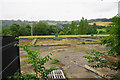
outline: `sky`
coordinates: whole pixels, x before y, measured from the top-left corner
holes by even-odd
[[[48,20],[65,21],[79,20],[83,17],[89,20],[89,19],[104,18],[110,18],[114,16],[118,13],[118,3],[116,3],[120,0],[0,0],[0,20],[19,20],[17,19],[24,20],[35,21],[44,20]]]

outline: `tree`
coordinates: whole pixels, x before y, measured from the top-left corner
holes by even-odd
[[[71,27],[71,32],[74,36],[77,32],[77,24],[73,21],[72,20]]]
[[[31,26],[30,25],[26,25],[26,34],[27,36],[31,35]]]
[[[5,27],[4,29],[3,27],[3,36],[7,35],[11,35],[11,32],[9,27]]]
[[[120,18],[114,17],[112,19],[114,22],[111,24],[112,26],[110,30],[110,36],[106,38],[105,37],[102,41],[103,44],[107,44],[105,45],[110,47],[109,54],[115,55],[119,56],[117,55],[120,55]],[[117,54],[114,54],[115,53]]]
[[[24,26],[26,25],[20,25],[19,31],[19,35],[22,36],[29,36],[31,32],[30,27],[29,29],[28,25]]]
[[[71,33],[70,30],[71,32],[71,27],[70,29],[71,24],[63,24],[63,28],[64,26],[63,31],[65,35],[69,34],[70,35],[69,33]]]
[[[79,23],[78,34],[87,34],[88,32],[88,22],[86,18],[85,20],[83,16],[81,20]]]
[[[55,26],[52,25],[48,27],[49,36],[50,35],[52,35],[58,33],[59,30],[57,30],[59,29]]]
[[[84,27],[83,28],[84,34],[88,33],[88,22],[86,18],[84,22]]]
[[[84,20],[83,16],[81,20],[79,23],[78,33],[80,34],[84,34],[83,33],[84,21]]]
[[[86,34],[91,34],[92,33],[97,34],[97,30],[96,27],[95,29],[93,25],[89,25],[88,29],[88,33]]]
[[[48,35],[49,34],[48,27],[49,29],[49,25],[45,22],[40,22],[33,24],[33,31],[34,35]]]
[[[14,35],[12,36],[19,35],[19,31],[20,25],[18,24],[13,24],[11,25],[10,26],[11,34]]]
[[[19,35],[21,36],[25,36],[26,34],[25,26],[21,25],[19,29]]]
[[[59,35],[64,35],[64,33],[65,32],[61,31],[60,30]]]

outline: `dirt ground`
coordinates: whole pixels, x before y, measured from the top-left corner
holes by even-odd
[[[90,72],[82,67],[80,66],[85,66],[83,65],[88,64],[87,61],[88,60],[82,57],[88,54],[86,54],[86,51],[90,51],[94,49],[95,50],[104,51],[104,48],[106,47],[96,44],[83,44],[79,45],[73,45],[69,46],[71,45],[65,46],[46,46],[38,47],[34,47],[32,48],[36,48],[40,49],[41,53],[41,57],[42,55],[43,57],[49,53],[50,53],[54,54],[52,56],[53,60],[55,58],[59,59],[60,62],[57,64],[53,64],[51,63],[52,61],[47,62],[45,65],[46,68],[49,68],[53,66],[58,68],[64,70],[64,73],[65,71],[67,77],[70,78],[99,78],[96,75]],[[27,58],[23,57],[20,58],[21,64],[21,71],[24,73],[34,74],[34,72],[30,64],[25,64],[25,62]],[[22,49],[20,49],[20,56],[27,55],[27,53]]]
[[[58,63],[54,64],[52,64],[52,60],[46,63],[45,66],[47,68],[49,68],[53,66],[53,67],[57,67],[58,69],[62,69],[66,75],[69,79],[82,78],[80,79],[87,78],[98,78],[98,76],[89,71],[82,67],[82,66],[87,65],[89,65],[87,61],[88,60],[82,57],[88,54],[85,53],[93,50],[93,49],[97,51],[103,52],[107,51],[105,50],[105,46],[101,45],[99,45],[94,42],[94,44],[88,44],[88,42],[85,43],[87,44],[81,44],[82,40],[63,40],[59,41],[51,40],[42,40],[44,41],[39,41],[36,43],[37,45],[44,44],[44,46],[32,47],[30,48],[33,49],[38,48],[40,51],[42,57],[43,57],[48,54],[50,53],[54,54],[52,56],[53,59],[58,59],[59,61]],[[31,68],[31,64],[27,64],[27,56],[26,58],[27,53],[22,49],[20,47],[20,53],[21,71],[22,73],[33,74],[35,74],[35,71],[34,73],[32,66]],[[115,72],[105,68],[98,68],[100,69],[95,69],[105,74],[112,75],[117,73]],[[68,43],[71,45],[65,45],[63,47],[62,44],[65,44]],[[97,39],[89,39],[92,40],[92,41],[94,40],[96,41]],[[91,41],[89,42],[92,43]],[[57,45],[60,44],[61,44],[61,45]],[[98,40],[97,42],[99,42]],[[45,45],[46,44],[48,45]]]

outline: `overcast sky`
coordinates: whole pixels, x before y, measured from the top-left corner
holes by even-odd
[[[19,20],[17,19],[24,20],[36,20],[34,21],[43,20],[58,20],[63,21],[68,20],[70,21],[75,20],[79,20],[83,17],[85,17],[87,19],[104,18],[110,18],[114,16],[118,13],[118,3],[117,3],[119,0],[86,0],[0,0],[0,16],[1,14],[0,19],[5,20],[12,20],[10,19]]]

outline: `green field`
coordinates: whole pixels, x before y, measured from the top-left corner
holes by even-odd
[[[57,25],[57,23],[47,22],[49,25]]]
[[[40,38],[51,37],[55,37],[55,35],[47,35],[45,36],[19,36],[19,38]],[[81,37],[79,36],[84,37],[90,37],[92,35],[58,35],[58,37]],[[99,34],[101,35],[97,34],[93,35],[96,36],[109,36],[109,34],[103,35]]]
[[[106,32],[106,29],[97,29],[98,33],[101,31]]]

